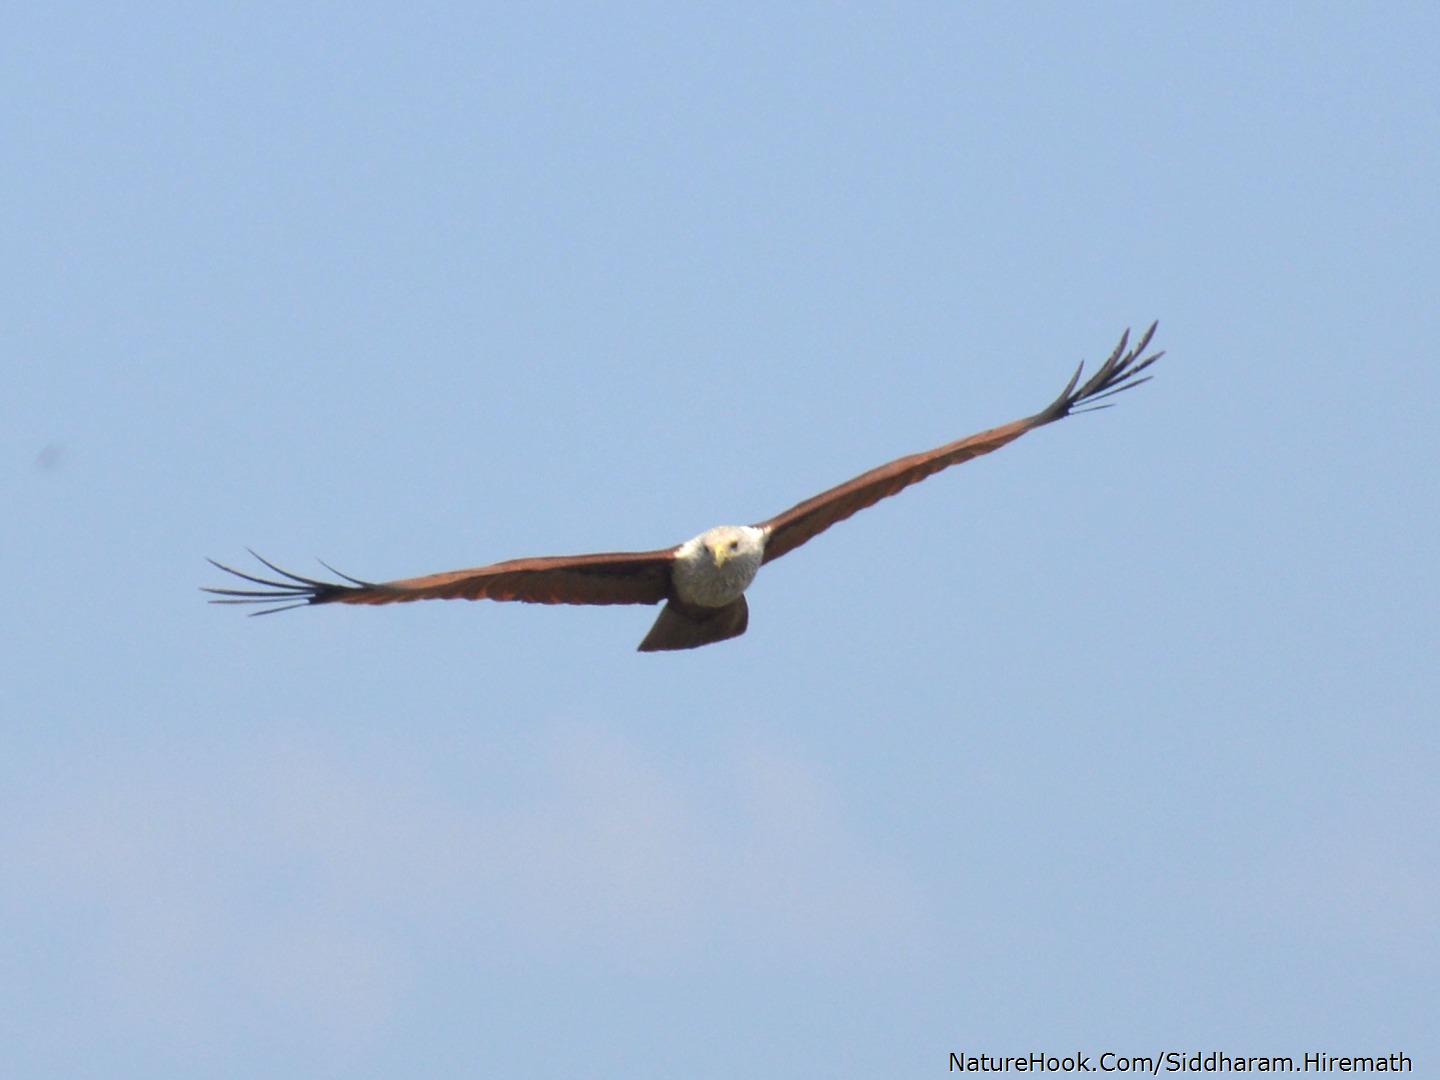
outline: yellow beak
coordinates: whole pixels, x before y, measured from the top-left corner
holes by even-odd
[[[712,549],[713,560],[717,569],[723,567],[726,561],[732,556],[733,552],[726,546],[721,545]]]

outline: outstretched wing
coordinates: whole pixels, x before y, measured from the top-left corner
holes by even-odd
[[[213,603],[272,605],[251,614],[267,614],[300,606],[325,603],[384,604],[427,599],[480,599],[578,605],[654,604],[670,596],[673,548],[659,551],[519,559],[482,567],[381,583],[366,582],[332,570],[344,583],[319,581],[285,571],[252,551],[253,556],[283,580],[254,576],[208,559],[217,568],[261,589],[204,588],[218,597]]]
[[[1164,354],[1159,352],[1141,359],[1159,323],[1152,323],[1132,349],[1127,350],[1128,329],[1106,362],[1081,386],[1082,363],[1058,398],[1040,413],[939,447],[890,462],[809,499],[758,525],[768,533],[763,561],[768,562],[790,552],[834,524],[946,468],[998,449],[1028,432],[1077,412],[1091,411],[1077,406],[1110,407],[1091,403],[1147,382],[1151,376],[1136,377]]]

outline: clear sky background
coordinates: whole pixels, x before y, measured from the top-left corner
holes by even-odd
[[[1440,10],[1434,5],[155,5],[11,6],[0,46],[0,560],[0,1073],[7,1077],[939,1076],[954,1052],[1406,1053],[1440,1071],[1437,467],[1440,463]],[[1157,319],[1166,356],[1146,387],[888,500],[763,571],[746,637],[693,653],[635,654],[655,611],[458,603],[300,611],[261,620],[202,603],[208,556],[243,565],[246,544],[289,567],[387,579],[528,555],[661,547],[720,523],[755,522],[880,462],[1036,411],[1126,328]]]

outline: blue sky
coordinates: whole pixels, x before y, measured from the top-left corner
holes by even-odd
[[[1433,5],[609,5],[149,5],[125,11],[80,3],[12,10],[0,48],[0,275],[0,553],[8,570],[0,685],[0,1072],[13,1076],[936,1076],[952,1051],[1405,1052],[1434,1069],[1440,964],[1435,400],[1440,319],[1440,19]],[[1166,360],[1112,411],[1066,421],[879,505],[761,573],[745,637],[691,654],[635,654],[653,611],[465,604],[303,611],[255,621],[201,602],[207,556],[243,562],[245,545],[306,573],[314,556],[377,580],[531,555],[663,546],[719,523],[757,521],[877,463],[1033,412],[1124,329],[1157,319]]]

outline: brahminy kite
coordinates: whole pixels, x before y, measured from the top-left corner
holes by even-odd
[[[812,497],[756,525],[714,527],[676,546],[651,551],[517,559],[482,567],[380,583],[366,582],[332,570],[344,583],[323,582],[291,573],[250,552],[284,581],[254,576],[209,560],[218,568],[262,589],[205,588],[221,603],[272,605],[253,614],[266,614],[306,605],[338,603],[376,605],[427,599],[483,599],[552,604],[605,605],[666,603],[653,626],[638,648],[641,652],[688,649],[740,636],[747,628],[748,610],[744,594],[762,565],[791,552],[831,526],[937,472],[995,450],[1033,430],[1073,414],[1108,407],[1095,402],[1147,382],[1151,376],[1137,377],[1164,353],[1141,358],[1157,329],[1154,323],[1127,352],[1128,329],[1106,362],[1082,385],[1083,362],[1057,398],[1041,412],[881,466]]]

